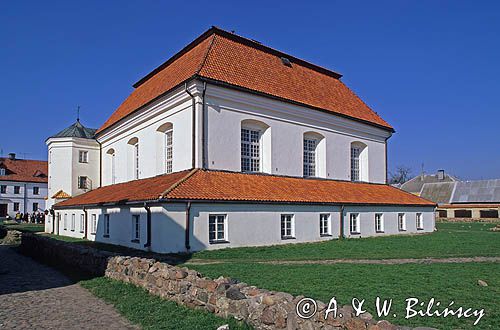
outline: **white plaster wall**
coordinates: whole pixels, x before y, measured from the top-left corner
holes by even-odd
[[[232,91],[217,87],[209,86],[206,96],[207,100],[207,135],[208,139],[207,152],[207,164],[209,168],[236,171],[241,171],[240,151],[240,127],[243,120],[255,120],[263,122],[270,127],[272,152],[271,163],[266,172],[280,175],[303,176],[302,162],[303,158],[303,135],[307,132],[315,132],[325,137],[326,159],[324,164],[319,164],[317,172],[328,178],[346,180],[350,180],[350,147],[352,142],[360,141],[368,146],[368,182],[385,183],[386,175],[385,140],[391,135],[387,131],[321,112],[267,99],[247,93]],[[321,166],[326,166],[326,170],[322,170]]]
[[[361,237],[378,236],[402,234],[408,234],[429,232],[433,232],[435,228],[435,216],[433,207],[395,206],[346,206],[344,213],[344,229],[345,237]],[[359,213],[360,219],[360,234],[350,234],[350,213]],[[384,233],[375,233],[375,213],[382,213],[384,220]],[[398,221],[397,217],[398,213],[405,213],[406,217],[406,231],[400,231],[398,228]],[[423,230],[417,230],[416,225],[416,213],[422,213],[424,228]]]

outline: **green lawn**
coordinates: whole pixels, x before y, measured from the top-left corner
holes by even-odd
[[[210,277],[215,278],[222,275],[236,278],[246,283],[268,289],[287,292],[297,295],[301,294],[328,302],[333,295],[342,304],[349,304],[352,298],[366,299],[365,307],[377,318],[374,307],[375,298],[379,296],[384,299],[393,298],[393,312],[397,314],[397,318],[391,317],[386,318],[394,324],[412,326],[432,326],[441,329],[471,328],[473,322],[454,318],[413,318],[405,321],[405,299],[412,296],[425,301],[433,297],[446,306],[453,300],[456,306],[460,306],[484,309],[486,314],[475,329],[497,329],[500,322],[499,300],[500,294],[500,264],[496,263],[432,264],[376,265],[346,264],[324,265],[278,265],[247,263],[242,262],[211,265],[190,265],[189,267],[197,270]],[[478,278],[488,282],[489,287],[482,287],[477,284]]]
[[[488,223],[437,223],[437,232],[420,235],[379,237],[371,238],[335,240],[317,243],[290,244],[267,247],[235,248],[199,252],[194,254],[192,258],[201,259],[221,259],[230,261],[273,260],[307,260],[342,259],[370,259],[419,258],[434,257],[438,258],[451,257],[500,256],[500,234],[487,230],[495,225]]]
[[[43,232],[44,230],[44,225],[42,224],[25,223],[17,224],[10,224],[0,223],[0,225],[1,225],[8,229],[21,231],[22,232]]]
[[[195,330],[216,329],[220,326],[228,323],[231,329],[252,329],[249,326],[234,319],[224,319],[207,312],[199,310],[193,310],[170,301],[164,300],[159,297],[151,295],[146,291],[138,287],[132,285],[102,277],[81,281],[80,284],[92,292],[96,296],[113,305],[119,312],[133,323],[139,325],[144,329],[164,329]]]

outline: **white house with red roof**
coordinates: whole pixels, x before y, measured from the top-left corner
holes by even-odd
[[[17,158],[14,153],[10,153],[6,158],[0,157],[0,218],[8,216],[14,218],[17,213],[29,214],[45,211],[45,203],[47,195],[47,162],[45,161],[22,159]]]
[[[340,80],[341,75],[232,33],[213,27],[134,85],[135,89],[99,129],[69,128],[47,140],[49,151],[49,179],[52,213],[46,224],[47,232],[162,252],[182,252],[216,248],[318,241],[346,237],[432,232],[434,228],[434,203],[387,185],[387,141],[394,132],[393,128],[369,107]]]

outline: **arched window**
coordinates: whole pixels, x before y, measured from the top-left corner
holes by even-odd
[[[303,177],[324,177],[324,160],[325,158],[322,146],[324,143],[324,136],[318,133],[312,132],[305,132],[303,138]]]
[[[268,125],[262,122],[254,120],[243,120],[241,123],[241,172],[270,172],[270,130]]]
[[[139,146],[139,142],[138,138],[134,137],[135,138],[131,138],[128,142],[128,144],[132,146],[132,157],[133,179],[139,179],[140,177],[140,171]]]
[[[111,184],[115,184],[116,182],[116,176],[115,157],[115,150],[112,148],[110,148],[107,152],[108,156],[110,160],[110,172]]]
[[[366,144],[357,141],[351,143],[351,148],[350,152],[351,158],[351,181],[368,181],[368,152]]]
[[[173,124],[169,122],[162,125],[156,130],[164,135],[163,142],[164,140],[164,146],[163,151],[165,163],[164,161],[164,169],[165,173],[173,173]]]

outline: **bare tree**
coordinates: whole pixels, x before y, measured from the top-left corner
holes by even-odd
[[[395,172],[390,172],[389,175],[389,183],[392,184],[402,184],[409,180],[411,177],[411,172],[412,172],[411,168],[407,167],[408,166],[398,165]]]

